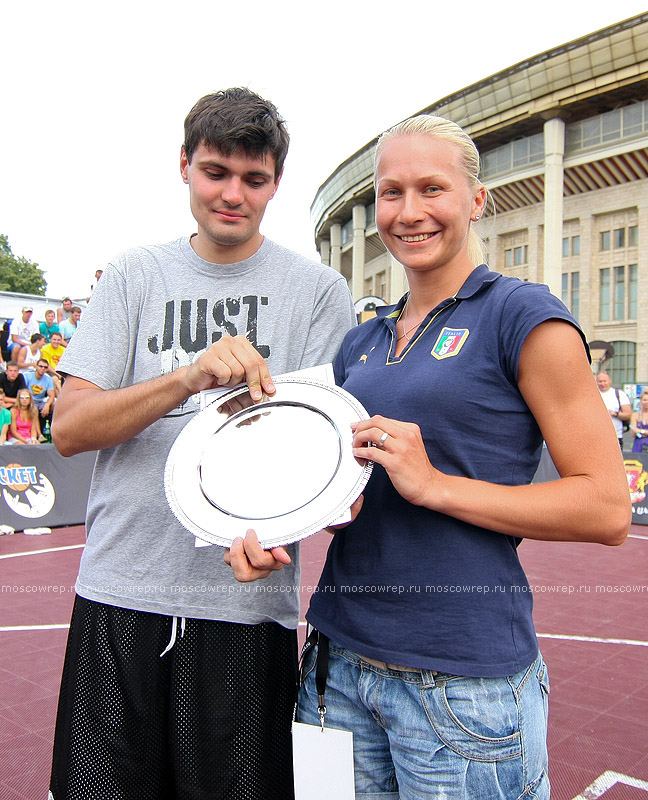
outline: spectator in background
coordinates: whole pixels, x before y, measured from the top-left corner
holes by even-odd
[[[623,423],[629,421],[631,416],[632,411],[630,401],[628,397],[624,392],[613,387],[609,373],[605,371],[600,371],[597,375],[597,384],[603,400],[612,420],[621,449],[623,449]]]
[[[99,269],[95,271],[95,282],[91,287],[91,295],[87,298],[87,302],[91,301],[90,300],[90,297],[94,291],[97,285],[99,280],[103,274],[103,270]]]
[[[47,343],[51,342],[51,335],[56,332],[60,332],[59,326],[55,321],[55,310],[48,309],[45,313],[45,321],[40,323],[39,329],[41,334],[45,337]]]
[[[11,423],[11,412],[4,406],[5,396],[4,391],[0,390],[0,446],[6,443],[10,425]]]
[[[52,376],[56,375],[59,361],[65,351],[62,334],[60,333],[52,333],[51,342],[43,347],[40,354],[46,359],[49,365],[48,373]]]
[[[16,360],[19,352],[22,347],[30,344],[31,336],[35,333],[39,333],[39,326],[37,321],[33,319],[33,308],[30,306],[23,306],[22,311],[21,318],[15,318],[11,324],[9,333],[11,353],[11,360]]]
[[[41,429],[44,429],[45,422],[49,422],[51,428],[52,416],[56,394],[55,386],[52,379],[47,373],[49,366],[47,360],[40,358],[37,363],[34,370],[24,374],[24,378],[27,386],[32,395],[33,400],[38,410],[41,420]]]
[[[24,347],[20,350],[16,361],[19,367],[20,371],[24,373],[33,370],[35,365],[41,357],[41,349],[46,343],[45,337],[39,332],[32,335],[31,340],[29,345]]]
[[[639,400],[639,406],[637,411],[632,412],[630,420],[630,429],[635,438],[633,445],[632,452],[639,453],[648,446],[648,389],[644,389],[641,393]]]
[[[73,303],[70,297],[64,297],[62,301],[62,306],[58,308],[56,313],[57,323],[60,325],[65,320],[69,319]]]
[[[64,321],[60,325],[60,331],[64,341],[63,343],[66,347],[76,330],[81,316],[81,308],[77,306],[72,306],[69,319]]]
[[[37,409],[33,401],[32,396],[28,389],[24,388],[19,391],[16,405],[11,410],[11,423],[9,433],[9,441],[12,443],[35,444],[39,444],[40,430]]]
[[[4,393],[4,399],[3,406],[6,408],[11,408],[15,405],[19,391],[26,388],[26,384],[23,375],[20,374],[18,364],[14,361],[9,361],[7,365],[6,372],[0,374],[0,388]]]

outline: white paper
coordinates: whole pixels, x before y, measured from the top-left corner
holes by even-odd
[[[293,756],[295,787],[295,800],[355,800],[353,761],[353,736],[351,732],[325,727],[323,731],[319,725],[310,725],[293,722]]]

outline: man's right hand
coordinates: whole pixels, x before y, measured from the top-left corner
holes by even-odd
[[[225,336],[213,345],[189,367],[186,376],[187,387],[191,395],[204,390],[221,387],[230,388],[242,383],[247,383],[254,403],[260,402],[264,394],[271,395],[276,391],[266,362],[245,336],[239,335],[234,337]]]

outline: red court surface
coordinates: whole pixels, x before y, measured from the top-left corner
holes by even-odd
[[[620,548],[562,543],[524,542],[520,551],[535,597],[535,620],[551,681],[549,740],[553,800],[648,800],[648,527],[633,526],[630,539]],[[0,800],[46,800],[52,739],[58,689],[76,572],[84,538],[84,527],[57,529],[49,536],[0,536],[0,570],[2,590],[0,613]],[[325,533],[304,540],[302,607],[306,607],[310,588],[316,583],[329,538]]]

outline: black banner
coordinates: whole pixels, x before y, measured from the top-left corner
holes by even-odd
[[[637,524],[648,525],[648,501],[646,493],[646,489],[648,484],[648,453],[635,453],[623,452],[624,462],[627,475],[633,514],[632,523]]]
[[[19,532],[27,528],[64,526],[84,523],[89,489],[96,455],[94,451],[67,458],[60,456],[52,444],[0,446],[0,524],[7,524]]]

